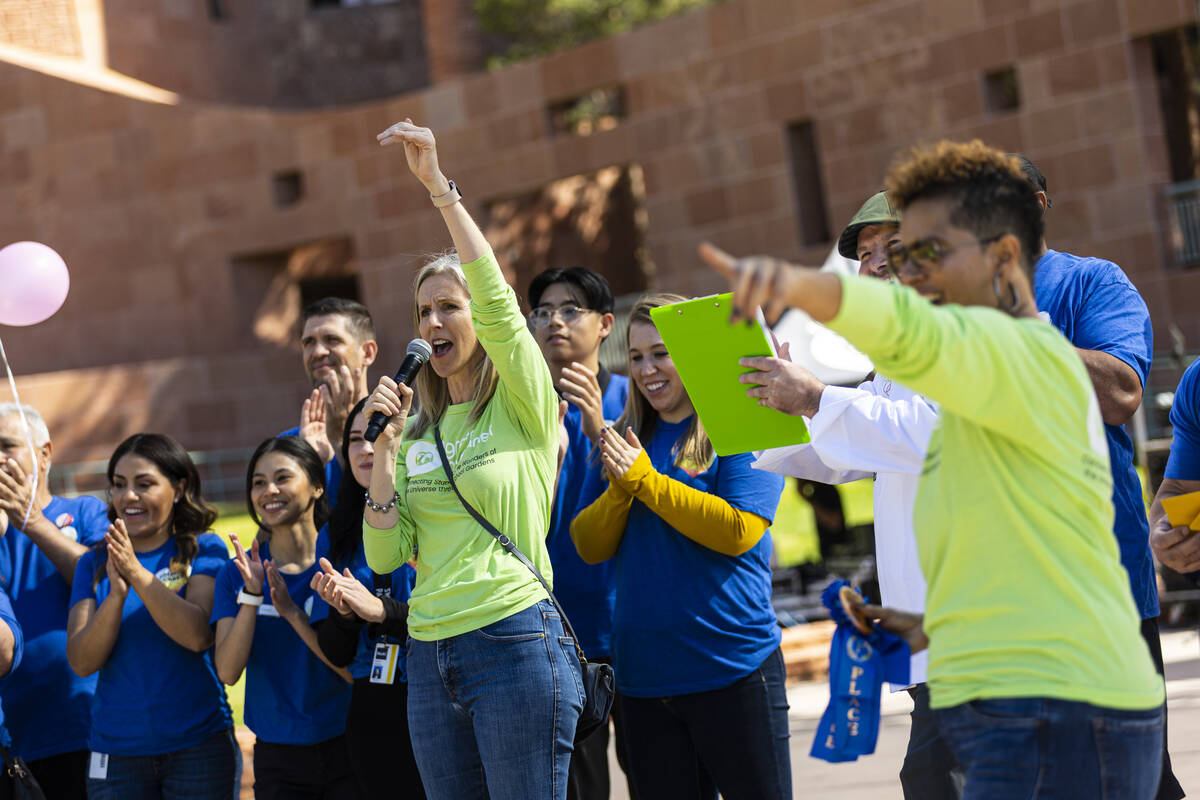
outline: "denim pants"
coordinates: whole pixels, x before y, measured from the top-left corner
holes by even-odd
[[[583,697],[581,670],[573,640],[565,634],[559,615],[548,601],[543,601],[479,630],[432,642],[408,640],[409,720],[413,749],[427,796],[433,800],[565,800],[574,735]]]
[[[966,784],[962,800],[1075,800],[1153,800],[1157,791],[1161,770],[1163,708],[1129,711],[1098,707],[1086,703],[1044,698],[981,699],[934,711],[939,729],[965,772]]]
[[[940,735],[935,718],[930,706],[930,695],[928,685],[920,682],[907,690],[914,702],[911,718],[910,736],[900,775],[901,784],[905,800],[958,800],[962,797],[963,775],[950,748]]]
[[[88,800],[231,800],[237,797],[241,755],[231,729],[214,735],[202,743],[170,753],[150,756],[127,756],[111,755],[108,760],[107,775],[102,779],[88,777],[87,782]]]
[[[792,796],[785,670],[781,652],[776,650],[755,670],[724,689],[658,698],[635,698],[620,694],[617,721],[626,740],[630,783],[639,798],[658,800],[716,800],[718,790],[725,800],[791,800]]]

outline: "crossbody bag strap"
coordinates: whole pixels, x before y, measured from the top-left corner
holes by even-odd
[[[520,561],[536,578],[546,591],[552,604],[559,614],[565,630],[574,642],[581,664],[586,663],[586,659],[569,620],[550,587],[537,568],[515,544],[510,538],[501,532],[485,518],[467,501],[458,488],[454,476],[452,467],[447,457],[438,425],[434,429],[435,440],[445,473],[454,492],[465,509],[485,531],[495,538],[502,548]]]

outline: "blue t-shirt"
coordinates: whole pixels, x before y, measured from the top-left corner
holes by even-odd
[[[124,756],[147,756],[175,752],[200,743],[233,725],[230,709],[214,668],[210,649],[201,654],[175,643],[157,624],[135,590],[130,590],[125,600],[119,634],[108,659],[100,669],[92,709],[91,749],[96,752]],[[72,587],[71,605],[92,598],[99,606],[111,592],[107,573],[101,569],[99,583],[93,588],[98,553],[93,549],[79,558]],[[167,586],[184,595],[189,578],[170,570],[170,560],[178,553],[174,537],[154,550],[136,554],[139,562]],[[191,565],[191,576],[215,576],[229,560],[227,547],[216,534],[206,533],[198,536],[198,552]]]
[[[1144,388],[1150,366],[1153,349],[1153,331],[1146,303],[1118,265],[1102,259],[1089,258],[1048,250],[1036,264],[1035,291],[1038,309],[1049,314],[1051,322],[1078,349],[1106,352],[1132,367]],[[1118,541],[1121,561],[1128,574],[1135,603],[1142,619],[1156,617],[1160,611],[1153,559],[1148,541],[1149,534],[1141,483],[1135,468],[1133,444],[1124,426],[1105,425],[1113,481],[1114,533]]]
[[[392,641],[400,645],[396,670],[396,681],[406,683],[406,643],[386,637],[369,638],[367,631],[368,626],[363,624],[360,634],[358,647],[355,656],[348,669],[354,679],[367,677],[370,673],[373,659],[375,642]],[[390,597],[399,602],[408,602],[415,581],[416,573],[412,566],[406,563],[389,575]],[[360,543],[349,565],[334,565],[338,571],[348,566],[354,577],[375,593],[374,573],[366,563],[364,547]],[[310,619],[313,624],[326,620],[330,613],[330,606],[317,594]]]
[[[342,468],[336,456],[325,464],[325,489],[331,508],[336,505],[342,477]],[[277,438],[290,437],[299,437],[301,429],[297,426],[280,433]],[[340,441],[334,444],[335,448],[340,447]]]
[[[663,697],[725,688],[759,667],[780,642],[780,628],[771,603],[771,538],[769,530],[752,550],[734,558],[703,547],[672,528],[639,500],[634,500],[616,557],[616,600],[613,635],[614,664],[619,690],[633,697]],[[673,449],[691,421],[671,424],[660,420],[650,441],[643,443],[655,469],[668,477],[724,499],[736,508],[772,520],[783,488],[784,476],[752,469],[753,454],[719,457],[695,476],[674,464]]]
[[[1173,430],[1173,439],[1164,477],[1179,480],[1200,480],[1200,360],[1196,360],[1186,369],[1176,390],[1170,414],[1170,420]]]
[[[352,687],[316,656],[283,618],[279,617],[268,596],[258,612],[252,645],[245,672],[245,722],[260,740],[278,744],[316,744],[344,734]],[[235,564],[231,560],[218,575],[211,622],[238,615],[237,595],[245,583]],[[318,598],[310,586],[310,580],[319,567],[315,560],[313,565],[297,574],[282,574],[292,601],[311,616]],[[317,559],[327,554],[327,539],[323,536],[318,538]],[[260,556],[264,561],[271,557],[268,543],[260,544]]]
[[[565,610],[585,654],[589,658],[605,658],[611,655],[612,618],[615,600],[615,561],[611,560],[595,565],[586,564],[579,556],[570,534],[570,525],[576,513],[594,502],[606,488],[598,453],[592,458],[592,444],[582,429],[582,414],[574,404],[569,404],[564,421],[570,443],[560,472],[547,539],[547,546],[553,569],[555,595]],[[628,377],[608,374],[602,398],[604,420],[610,424],[622,415],[629,389]]]
[[[54,565],[24,532],[11,523],[0,541],[0,585],[7,591],[25,634],[25,668],[8,679],[3,693],[7,727],[14,740],[16,753],[28,761],[88,748],[91,725],[91,704],[98,676],[78,677],[70,667],[66,655],[66,627],[72,588]],[[89,547],[102,540],[109,524],[106,504],[92,496],[83,496],[71,499],[54,497],[42,512],[67,538]]]
[[[4,702],[0,704],[0,743],[7,747],[12,747],[12,740],[7,729],[3,705],[7,705],[8,689],[12,676],[17,672],[23,658],[24,640],[22,630],[15,616],[8,596],[4,591],[0,589],[0,620],[10,628],[14,638],[14,647],[13,660],[8,674],[0,682],[0,696]]]

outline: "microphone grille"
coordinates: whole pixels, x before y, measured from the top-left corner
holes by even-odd
[[[417,338],[409,342],[406,350],[406,354],[419,356],[424,361],[429,359],[432,355],[432,347],[427,341],[421,338]]]

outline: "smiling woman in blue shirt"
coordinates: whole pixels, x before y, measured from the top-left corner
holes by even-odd
[[[208,530],[218,515],[202,500],[197,469],[180,443],[163,434],[147,433],[132,435],[118,446],[108,464],[110,526],[102,544],[80,557],[73,580],[66,653],[72,667],[81,677],[100,671],[92,708],[91,758],[88,770],[88,796],[94,800],[146,797],[228,799],[234,791],[240,755],[232,734],[230,708],[214,671],[210,653],[213,637],[207,620],[213,603],[214,577],[229,557],[223,541]]]

